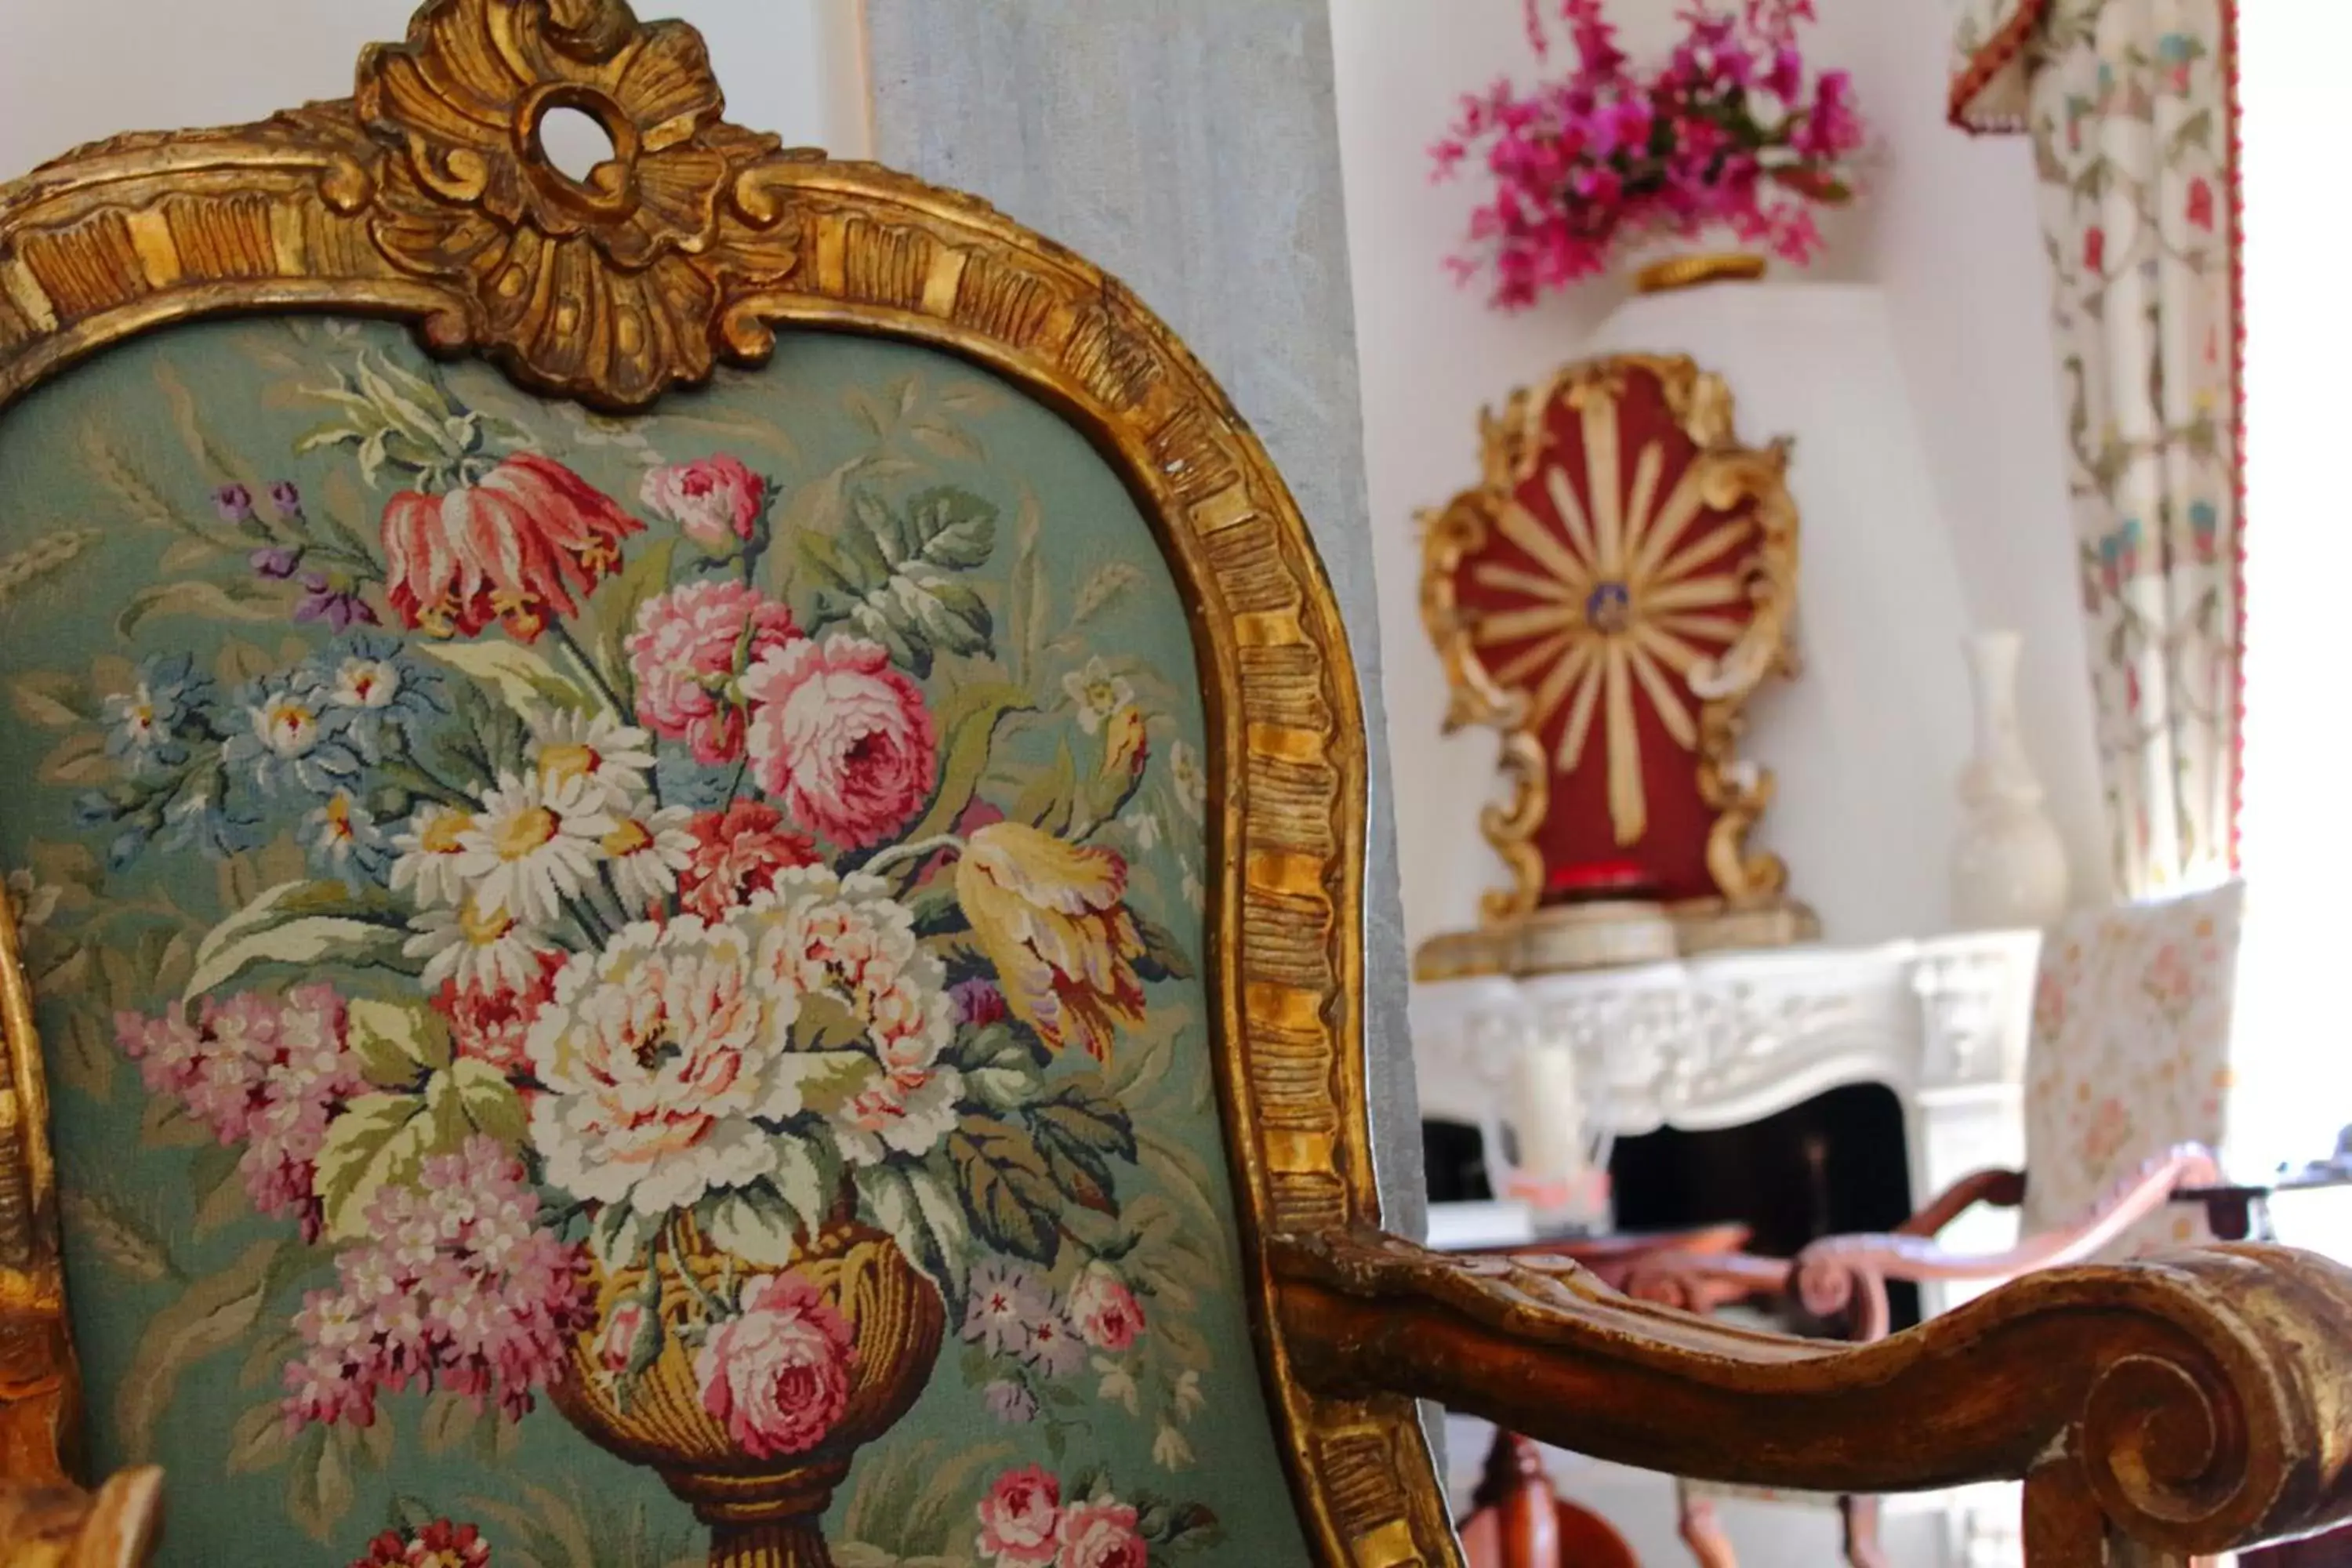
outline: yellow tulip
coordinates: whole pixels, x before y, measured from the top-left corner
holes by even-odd
[[[1107,1061],[1117,1027],[1141,1024],[1146,1002],[1134,963],[1145,949],[1123,902],[1128,869],[1118,856],[1106,849],[1074,846],[1030,826],[1008,821],[983,826],[972,834],[955,872],[960,905],[996,973],[1007,1004],[1055,1050],[1076,1042],[1097,1060]]]

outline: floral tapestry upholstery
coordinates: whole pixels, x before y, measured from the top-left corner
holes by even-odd
[[[530,398],[479,364],[435,365],[392,327],[313,319],[183,327],[121,347],[32,395],[0,428],[7,881],[26,932],[54,1097],[69,1285],[95,1468],[161,1461],[171,1489],[164,1561],[641,1568],[701,1559],[716,1531],[753,1560],[768,1500],[831,1489],[823,1531],[836,1562],[1086,1568],[1305,1561],[1252,1353],[1209,1046],[1203,702],[1179,591],[1134,500],[1080,435],[988,374],[926,348],[820,333],[787,337],[773,363],[624,422]]]
[[[2027,1191],[2020,1234],[2033,1235],[2077,1222],[2115,1184],[2148,1159],[2180,1142],[2223,1145],[2230,1077],[2229,1036],[2242,915],[2243,884],[2231,882],[2210,892],[2068,917],[2047,935],[2038,978],[2027,1067],[2026,1137]],[[2143,1221],[2111,1247],[2109,1260],[2212,1239],[2196,1205],[2171,1205]]]

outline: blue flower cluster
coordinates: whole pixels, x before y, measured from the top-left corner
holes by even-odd
[[[103,704],[107,753],[118,765],[118,778],[77,802],[77,817],[84,827],[114,829],[107,858],[119,869],[156,842],[225,857],[257,847],[273,810],[309,808],[300,820],[306,847],[323,869],[354,882],[381,882],[388,873],[393,849],[381,820],[407,812],[419,785],[431,784],[412,759],[436,717],[449,711],[437,675],[411,657],[397,637],[365,632],[342,637],[296,667],[251,680],[227,698],[182,654],[155,655],[142,664],[129,690],[109,695]]]

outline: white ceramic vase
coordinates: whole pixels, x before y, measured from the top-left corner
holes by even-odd
[[[2022,743],[2017,711],[2017,675],[2021,637],[2014,631],[1996,630],[1976,634],[1965,640],[1974,702],[1974,751],[1960,776],[1958,792],[1963,812],[1952,858],[1952,914],[1958,930],[1991,930],[2046,927],[2063,912],[2068,901],[2069,870],[2063,839],[2042,806],[2043,792]]]

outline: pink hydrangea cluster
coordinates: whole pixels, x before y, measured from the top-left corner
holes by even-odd
[[[338,1255],[336,1288],[309,1292],[293,1322],[307,1353],[286,1366],[289,1423],[348,1421],[371,1426],[378,1392],[416,1386],[455,1392],[518,1417],[532,1408],[534,1394],[562,1376],[570,1339],[593,1321],[584,1252],[539,1226],[540,1202],[519,1159],[495,1140],[477,1134],[458,1151],[425,1159],[415,1185],[384,1185],[367,1207],[367,1239]]]
[[[1542,293],[1602,272],[1622,247],[1663,237],[1692,237],[1718,225],[1801,266],[1822,245],[1810,204],[1847,200],[1843,164],[1866,138],[1846,71],[1826,70],[1809,81],[1796,28],[1813,18],[1812,0],[1744,0],[1738,12],[1717,11],[1702,0],[1682,14],[1685,33],[1663,67],[1641,72],[1620,47],[1600,0],[1561,0],[1575,58],[1573,68],[1522,92],[1507,80],[1463,99],[1460,116],[1431,150],[1441,178],[1479,157],[1494,183],[1491,195],[1473,210],[1467,250],[1448,262],[1463,282],[1489,272],[1493,303],[1509,310],[1531,305]],[[1529,38],[1540,58],[1549,50],[1537,0],[1527,0]]]
[[[323,1206],[315,1193],[315,1162],[334,1110],[363,1089],[358,1059],[346,1045],[343,1005],[331,986],[296,987],[280,999],[247,993],[219,1000],[205,998],[193,1024],[176,1010],[155,1019],[127,1012],[116,1017],[118,1043],[138,1063],[149,1091],[175,1099],[224,1145],[246,1144],[238,1171],[256,1209],[268,1215],[295,1215],[306,1240],[316,1240],[323,1221]]]

